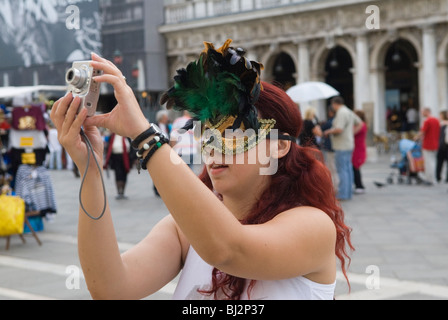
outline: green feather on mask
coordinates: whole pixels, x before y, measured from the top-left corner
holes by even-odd
[[[260,75],[263,66],[256,62],[247,60],[244,56],[244,50],[230,47],[231,40],[227,40],[223,47],[216,51],[211,43],[205,43],[206,48],[202,53],[198,61],[191,62],[186,69],[178,70],[174,80],[174,86],[162,96],[161,104],[167,103],[168,110],[173,107],[180,111],[188,111],[196,121],[216,123],[225,116],[235,116],[239,123],[237,127],[243,122],[246,128],[258,129],[257,113],[254,105],[262,89]]]

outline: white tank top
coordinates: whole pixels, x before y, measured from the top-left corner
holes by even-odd
[[[333,300],[336,284],[336,282],[328,285],[314,282],[304,277],[300,276],[295,278],[271,281],[257,281],[250,294],[250,300]],[[196,252],[192,247],[190,247],[183,270],[173,297],[174,300],[207,300],[214,299],[213,294],[209,296],[198,292],[198,290],[207,290],[211,289],[213,267],[207,264]],[[248,300],[247,291],[247,287],[250,281],[247,281],[246,288],[243,293],[241,299]]]

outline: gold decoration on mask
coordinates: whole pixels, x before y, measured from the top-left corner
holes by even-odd
[[[277,122],[273,119],[259,119],[258,121],[260,125],[258,131],[251,129],[246,130],[243,122],[240,127],[240,128],[234,131],[232,127],[236,119],[234,116],[225,116],[217,124],[213,125],[209,122],[206,123],[204,130],[202,148],[203,153],[208,147],[220,153],[228,155],[235,155],[244,153],[258,145],[262,141],[264,141],[274,127]]]

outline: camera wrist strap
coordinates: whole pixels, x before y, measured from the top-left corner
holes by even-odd
[[[107,207],[107,201],[105,185],[103,177],[99,163],[95,156],[93,148],[90,141],[85,133],[82,128],[80,133],[82,138],[86,144],[87,148],[87,166],[82,178],[79,194],[79,200],[80,206],[83,211],[87,216],[93,220],[97,221],[101,219],[104,215]],[[88,213],[83,204],[82,199],[82,191],[88,172],[90,164],[90,156],[92,155],[97,167],[100,174],[103,191],[104,205],[101,213],[98,217],[94,217]]]

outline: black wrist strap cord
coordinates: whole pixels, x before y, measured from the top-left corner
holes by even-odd
[[[90,141],[82,128],[80,133],[82,138],[86,144],[87,148],[87,163],[86,170],[83,175],[79,193],[79,200],[80,206],[83,211],[87,216],[93,220],[97,221],[101,219],[104,215],[107,207],[107,202],[105,185],[103,177],[99,163],[95,156],[93,148]],[[90,158],[91,154],[93,157],[97,167],[100,174],[102,186],[103,190],[104,204],[101,214],[97,217],[93,217],[92,215],[88,213],[83,204],[82,199],[82,192],[83,188],[89,168],[90,164]]]

